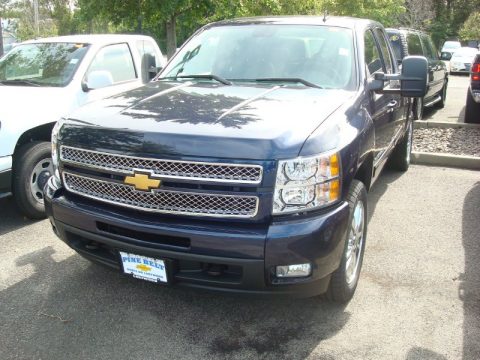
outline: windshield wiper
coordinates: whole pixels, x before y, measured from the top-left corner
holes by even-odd
[[[187,78],[198,79],[204,79],[215,80],[225,85],[232,85],[232,82],[222,77],[216,75],[210,74],[201,74],[193,75],[195,74],[191,75],[182,75],[171,77],[167,77],[159,78],[156,80],[171,79]]]
[[[13,79],[11,80],[0,80],[0,84],[8,85],[9,84],[19,85],[23,85],[39,87],[42,85],[37,82],[31,81],[32,80],[22,79]]]
[[[254,79],[254,81],[259,82],[277,82],[296,83],[300,83],[304,85],[309,87],[322,89],[322,87],[315,84],[306,80],[299,78],[261,78],[257,79]]]

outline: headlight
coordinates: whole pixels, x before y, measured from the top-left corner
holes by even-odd
[[[274,195],[273,210],[274,215],[310,210],[322,207],[338,201],[340,197],[340,157],[338,153],[332,153],[306,158],[301,157],[290,160],[279,161]]]
[[[59,160],[58,145],[58,135],[60,130],[64,123],[63,119],[60,119],[54,126],[52,130],[51,140],[52,152],[52,162],[54,171],[54,175],[59,179],[60,179],[60,177],[58,169]]]

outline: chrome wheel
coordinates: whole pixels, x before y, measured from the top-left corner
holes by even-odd
[[[422,120],[423,112],[423,100],[422,98],[418,98],[416,102],[415,115],[415,119],[418,120]]]
[[[408,125],[407,136],[406,156],[406,160],[407,164],[410,164],[411,155],[413,140],[413,123],[410,121]]]
[[[361,260],[361,254],[363,250],[365,219],[365,212],[363,202],[359,200],[354,209],[349,231],[347,248],[346,259],[346,280],[348,285],[354,284],[358,276]]]
[[[50,177],[53,173],[53,166],[51,158],[45,158],[38,162],[34,167],[30,177],[30,190],[33,197],[36,201],[42,204],[44,203],[43,194],[43,189],[46,183]]]

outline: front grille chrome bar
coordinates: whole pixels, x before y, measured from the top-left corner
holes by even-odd
[[[64,184],[67,190],[73,193],[100,201],[112,204],[144,211],[167,214],[174,214],[178,215],[235,218],[252,218],[257,216],[259,200],[258,196],[240,195],[230,195],[163,190],[139,191],[132,186],[117,182],[101,180],[64,171],[62,175]]]
[[[245,184],[261,184],[263,173],[263,167],[259,165],[251,165],[215,163],[158,159],[137,157],[104,152],[94,151],[61,145],[60,150],[60,159],[63,163],[82,166],[102,171],[113,172],[129,175],[133,174],[135,170],[152,172],[152,176],[164,179],[171,179],[207,182]]]

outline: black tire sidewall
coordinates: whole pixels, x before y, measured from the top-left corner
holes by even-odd
[[[33,169],[41,160],[51,158],[51,146],[49,142],[40,142],[36,141],[27,144],[21,147],[14,158],[14,167],[13,190],[15,201],[20,210],[28,217],[34,219],[40,219],[45,217],[44,205],[38,202],[31,193],[30,184],[30,179]]]
[[[413,150],[413,122],[408,120],[407,125],[407,130],[404,135],[403,139],[398,143],[396,147],[393,151],[390,157],[389,162],[389,167],[394,170],[401,171],[407,171],[410,165],[411,157],[411,153],[410,156],[410,161],[407,161],[407,156],[409,136],[412,136],[412,144],[410,152]],[[408,132],[411,131],[411,134]]]
[[[446,99],[448,83],[449,82],[445,81],[441,91],[440,93],[441,99],[439,103],[438,102],[438,107],[440,108],[444,108],[446,103]]]

